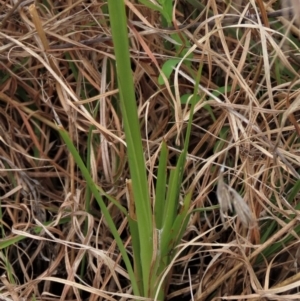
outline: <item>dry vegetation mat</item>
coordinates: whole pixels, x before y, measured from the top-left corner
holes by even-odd
[[[114,1],[0,0],[0,300],[198,300],[300,300],[299,245],[300,135],[299,116],[300,96],[300,32],[299,28],[300,6],[297,0],[284,1],[166,0]]]

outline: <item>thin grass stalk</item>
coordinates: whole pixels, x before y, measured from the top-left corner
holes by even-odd
[[[164,214],[163,215],[164,210],[166,194],[167,172],[168,149],[165,141],[163,141],[161,147],[160,153],[158,170],[157,177],[157,181],[155,191],[156,189],[154,213],[155,214],[156,228],[161,230],[163,226]]]
[[[120,103],[124,125],[127,148],[129,168],[132,181],[133,194],[136,208],[137,221],[139,237],[132,237],[133,240],[139,239],[140,249],[140,254],[134,254],[136,260],[141,261],[142,273],[142,287],[144,296],[149,296],[150,292],[149,284],[150,272],[153,250],[153,220],[147,181],[145,162],[143,154],[142,142],[138,117],[132,72],[131,68],[127,27],[127,20],[125,10],[125,5],[123,1],[108,0],[110,23],[116,60],[116,65],[118,80],[118,84],[120,96]]]
[[[81,171],[83,176],[86,181],[89,188],[95,197],[96,200],[109,227],[111,232],[115,239],[118,247],[121,253],[129,276],[131,280],[131,284],[133,289],[133,292],[137,295],[139,295],[139,291],[137,283],[135,279],[134,273],[127,253],[119,234],[117,229],[109,212],[100,194],[97,186],[94,182],[90,174],[83,161],[72,142],[66,131],[60,126],[58,128],[60,134],[67,146],[69,151],[73,155],[74,159]]]
[[[160,5],[157,5],[152,2],[153,1],[143,0],[139,0],[139,2],[151,9],[154,10],[155,10],[159,12],[163,15],[165,14],[164,8]]]
[[[198,88],[202,72],[202,63],[196,77],[196,83],[194,89],[194,94],[191,103],[190,113],[184,144],[184,148],[178,159],[175,169],[170,172],[168,191],[164,207],[164,212],[162,226],[159,237],[159,261],[156,265],[157,273],[159,277],[163,276],[165,270],[168,266],[175,255],[174,251],[179,243],[187,227],[190,205],[194,187],[191,187],[186,195],[179,211],[178,210],[179,198],[180,190],[183,179],[183,175],[190,139],[195,101],[198,92]],[[155,300],[163,300],[165,291],[167,284],[166,279],[164,279],[155,285],[156,291]],[[156,217],[160,220],[160,214]],[[159,203],[160,208],[163,208],[160,204]],[[162,168],[165,166],[162,163]],[[161,158],[165,161],[164,157]]]
[[[189,119],[184,144],[184,148],[178,159],[175,169],[170,172],[168,190],[164,204],[165,205],[158,204],[160,210],[163,210],[163,220],[162,222],[160,213],[156,211],[157,216],[156,217],[161,223],[161,225],[158,245],[159,247],[158,255],[159,261],[155,267],[157,271],[157,275],[162,276],[165,269],[167,268],[171,261],[173,256],[175,255],[174,250],[179,243],[185,231],[187,226],[191,199],[194,187],[191,187],[186,195],[179,211],[178,210],[180,191],[183,179],[184,169],[186,161],[191,133],[194,108],[196,103],[195,100],[198,94],[198,88],[202,72],[202,63],[196,77],[196,83],[194,89],[194,94],[192,98]],[[164,300],[164,294],[167,284],[166,279],[161,283],[156,283],[156,300]],[[161,168],[165,167],[166,154],[160,158],[163,161],[159,163]],[[167,181],[162,176],[160,180]],[[162,147],[162,153],[166,152]],[[159,187],[160,183],[157,184],[157,190]]]
[[[9,237],[5,238],[2,238],[0,242],[0,250],[5,249],[27,238],[27,237],[22,235],[18,235],[18,236]],[[70,222],[70,218],[61,218],[58,223],[58,225],[62,225]],[[41,234],[39,233],[43,230],[42,227],[38,226],[37,226],[33,228],[34,235],[35,234]],[[46,226],[50,225],[53,222],[44,222],[43,224]],[[13,235],[12,233],[11,235]]]
[[[93,132],[94,126],[90,126],[88,137],[87,146],[87,152],[86,165],[87,169],[91,174],[91,162],[90,157],[91,159],[92,146],[92,142]],[[90,214],[90,202],[92,194],[91,189],[87,185],[85,196],[85,211]],[[86,265],[87,259],[86,255],[84,255],[81,262],[80,273],[80,277],[83,279],[84,274],[86,270]],[[84,235],[86,235],[88,230],[88,218],[86,217],[84,225]]]

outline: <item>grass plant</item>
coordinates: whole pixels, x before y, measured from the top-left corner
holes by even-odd
[[[226,299],[243,300],[296,300],[299,296],[299,178],[299,58],[298,1],[288,1],[281,6],[263,1],[181,1],[157,0],[90,2],[81,0],[56,3],[49,1],[30,3],[19,1],[12,7],[10,1],[2,0],[0,7],[0,226],[1,235],[0,244],[1,300],[146,300],[205,300]]]

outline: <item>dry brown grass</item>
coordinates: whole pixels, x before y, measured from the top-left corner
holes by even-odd
[[[196,187],[192,209],[199,209],[192,213],[188,228],[170,269],[170,287],[167,299],[178,300],[256,300],[299,300],[299,230],[297,226],[299,195],[287,201],[293,187],[299,178],[299,143],[300,129],[298,125],[299,87],[299,24],[293,23],[291,13],[281,13],[277,19],[267,17],[280,9],[275,1],[237,1],[229,6],[223,1],[197,1],[207,7],[201,11],[184,1],[178,1],[173,21],[187,25],[180,33],[191,41],[192,63],[190,69],[182,65],[170,78],[170,90],[158,84],[159,69],[166,60],[175,56],[174,47],[166,48],[165,39],[172,44],[174,29],[161,29],[159,15],[142,5],[127,1],[133,71],[149,177],[149,187],[153,186],[160,143],[164,138],[170,148],[170,166],[181,149],[176,143],[182,140],[190,108],[180,103],[179,96],[193,91],[195,71],[203,64],[200,92],[201,101],[196,105],[192,134],[182,193],[192,185]],[[33,1],[22,1],[14,9],[9,0],[0,0],[1,31],[0,36],[0,189],[2,237],[0,241],[1,300],[27,300],[35,298],[45,300],[133,300],[130,283],[115,243],[94,199],[87,200],[85,183],[57,132],[55,121],[59,121],[68,131],[82,156],[86,156],[90,125],[94,125],[90,162],[93,179],[107,192],[125,206],[125,179],[129,177],[121,116],[119,110],[113,49],[105,1],[48,1],[48,8],[38,0],[36,6],[30,6]],[[244,227],[241,218],[223,216],[223,224],[218,210],[209,207],[217,204],[216,184],[220,178],[220,168],[224,165],[223,179],[243,200],[256,223],[249,228]],[[111,213],[130,253],[131,249],[126,220],[117,208],[108,202]],[[289,234],[292,238],[266,258],[258,258],[269,247],[284,239]],[[86,262],[83,279],[78,278],[84,255]],[[293,6],[297,21],[298,1],[287,1]],[[261,241],[274,220],[275,228]],[[215,121],[203,106],[210,105]],[[233,14],[239,18],[225,18],[223,14]],[[294,49],[288,41],[293,33]],[[84,208],[91,201],[90,214]],[[248,22],[241,22],[244,15],[249,17]],[[21,235],[24,239],[12,241]],[[283,36],[278,33],[284,27]],[[213,15],[207,16],[208,8]],[[42,227],[37,233],[36,226]]]

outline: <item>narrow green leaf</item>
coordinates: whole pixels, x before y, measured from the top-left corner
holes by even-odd
[[[26,238],[25,236],[13,236],[15,237],[10,237],[2,239],[1,238],[0,245],[0,249],[4,249],[22,240]]]
[[[142,288],[143,282],[142,275],[142,265],[139,254],[140,254],[141,249],[140,247],[139,232],[137,221],[132,219],[129,215],[128,218],[128,222],[132,240],[133,255],[134,267],[134,272],[136,281],[139,286],[140,291],[143,291],[143,286]]]
[[[263,259],[263,257],[268,257],[277,252],[285,246],[288,242],[292,240],[294,236],[292,235],[288,235],[282,240],[273,244],[267,248],[262,252],[262,256],[258,256],[257,263],[261,262]],[[263,234],[261,239],[261,243],[263,243],[270,238],[271,235],[276,231],[276,227],[278,226],[276,221],[272,221],[268,226]],[[299,192],[300,190],[300,180],[297,180],[295,184],[289,194],[287,198],[287,202],[291,203]],[[300,227],[299,225],[295,227],[294,231],[299,235],[300,233]],[[296,204],[295,210],[300,210],[300,204]],[[285,219],[286,223],[290,222],[290,219]],[[291,214],[291,219],[295,218],[294,217],[294,213],[292,216]]]
[[[120,103],[124,125],[125,135],[127,146],[128,161],[132,183],[133,193],[135,202],[140,248],[139,258],[135,260],[140,260],[142,269],[143,291],[141,293],[145,296],[149,296],[150,291],[149,287],[151,274],[150,273],[153,250],[153,228],[152,211],[148,187],[143,149],[137,110],[133,80],[130,59],[126,14],[124,1],[108,0],[109,15],[114,46],[114,50],[116,59],[116,66],[120,99]],[[139,291],[137,286],[134,290],[135,294]]]
[[[80,169],[84,178],[86,181],[98,204],[113,235],[119,248],[126,266],[127,271],[131,280],[132,287],[138,296],[139,294],[139,290],[136,282],[134,273],[128,256],[125,248],[115,225],[103,200],[99,192],[96,184],[94,183],[92,178],[82,159],[76,149],[66,131],[60,126],[58,126],[58,130],[61,136],[66,144],[68,149],[71,153],[76,163]]]
[[[213,151],[214,154],[222,150],[225,143],[226,143],[226,139],[229,129],[229,127],[228,126],[224,126],[220,131],[219,136],[220,139],[218,139],[214,146]]]
[[[150,1],[146,0],[139,0],[139,2],[140,2],[149,8],[153,9],[154,10],[158,11],[162,14],[164,15],[164,12],[162,7],[157,5],[156,5]]]
[[[3,249],[8,247],[26,238],[26,236],[21,236],[21,235],[19,236],[9,237],[1,239],[0,242],[0,249]],[[71,221],[69,217],[60,219],[58,224],[61,225]],[[34,227],[33,231],[35,234],[39,234],[42,230],[42,227],[36,226],[38,227]],[[46,226],[52,223],[52,221],[48,221],[43,224]]]
[[[173,1],[171,0],[163,0],[162,2],[163,10],[163,14],[165,18],[169,25],[171,25],[172,21],[173,4]]]
[[[164,217],[165,199],[166,195],[167,177],[167,169],[168,149],[166,144],[163,140],[160,153],[158,170],[157,177],[156,187],[155,204],[154,212],[155,214],[156,228],[161,229]]]
[[[183,166],[182,162],[185,154],[181,153],[179,157],[177,165],[175,170],[171,170],[170,175],[167,195],[165,208],[164,213],[164,219],[162,227],[161,239],[160,246],[161,251],[163,254],[168,252],[167,250],[171,228],[175,220],[179,203],[179,196],[181,185],[181,175]]]
[[[295,184],[289,194],[287,200],[290,204],[291,203],[297,195],[299,193],[300,189],[300,180],[297,180]]]
[[[187,224],[189,219],[187,218],[189,217],[188,212],[190,208],[191,200],[193,191],[189,191],[185,197],[179,213],[176,219],[172,228],[176,238],[175,243],[176,246],[180,241],[186,229]]]
[[[179,212],[174,222],[170,232],[168,247],[168,250],[171,250],[171,252],[174,255],[173,249],[178,245],[186,229],[187,224],[189,219],[188,211],[190,207],[192,192],[189,192],[185,197],[183,203]]]

